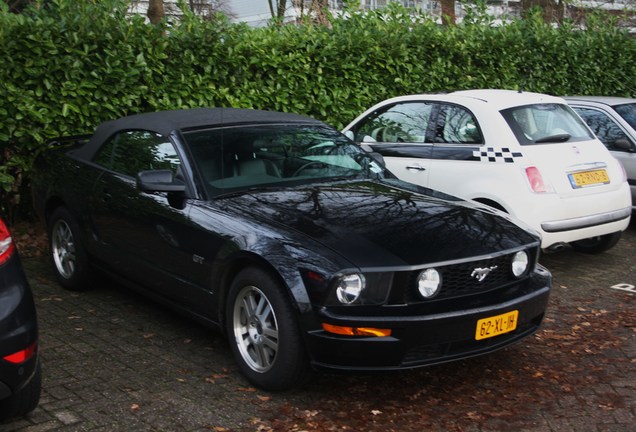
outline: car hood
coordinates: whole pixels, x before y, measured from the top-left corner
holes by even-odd
[[[467,202],[447,200],[438,197],[439,193],[428,190],[429,194],[415,193],[407,188],[373,181],[322,184],[275,191],[252,192],[222,200],[226,209],[269,227],[274,231],[291,230],[299,232],[328,247],[359,268],[397,266],[413,266],[491,254],[539,241],[538,237],[522,229],[506,218]]]

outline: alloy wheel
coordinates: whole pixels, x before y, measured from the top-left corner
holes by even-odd
[[[52,255],[58,273],[64,278],[69,279],[74,275],[76,266],[76,257],[75,242],[72,231],[66,221],[62,220],[57,220],[53,226],[51,243]]]
[[[241,289],[234,302],[233,315],[233,331],[238,349],[245,363],[253,370],[260,373],[266,372],[273,367],[278,350],[279,332],[275,313],[269,300],[261,290],[253,286],[248,286]]]

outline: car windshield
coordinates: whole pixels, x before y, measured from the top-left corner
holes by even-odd
[[[570,142],[594,139],[583,122],[572,110],[568,105],[548,103],[520,106],[507,109],[501,112],[507,122],[515,134],[521,145],[526,145]]]
[[[215,196],[260,188],[296,186],[321,181],[328,181],[343,178],[374,178],[390,176],[378,162],[362,149],[339,132],[325,126],[313,124],[269,124],[265,125],[236,126],[184,132],[183,135],[191,151],[196,166],[210,195]]]
[[[632,128],[636,129],[636,104],[626,104],[615,106],[614,109]]]

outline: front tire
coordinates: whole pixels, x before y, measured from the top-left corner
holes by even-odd
[[[247,268],[239,273],[233,281],[228,294],[226,315],[227,333],[235,359],[246,378],[259,388],[272,391],[289,389],[305,382],[310,372],[309,363],[296,318],[297,314],[288,295],[272,275],[258,268]]]
[[[577,251],[590,254],[597,254],[608,250],[615,246],[621,237],[622,232],[613,233],[572,242],[571,245]]]
[[[49,250],[58,282],[67,289],[75,291],[80,291],[88,288],[91,277],[91,270],[84,246],[79,235],[79,227],[75,219],[65,207],[58,207],[52,214],[50,219],[48,236],[49,238]]]

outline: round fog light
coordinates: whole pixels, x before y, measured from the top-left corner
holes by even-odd
[[[441,276],[439,272],[435,269],[426,269],[419,274],[417,281],[418,286],[418,290],[421,296],[426,299],[429,299],[437,295],[441,287]]]
[[[511,267],[513,275],[518,278],[525,274],[529,266],[529,261],[528,254],[524,251],[520,251],[515,253],[513,257]]]
[[[365,287],[365,281],[363,276],[359,274],[349,274],[341,277],[339,284],[336,289],[337,299],[344,304],[350,304],[357,301]]]

